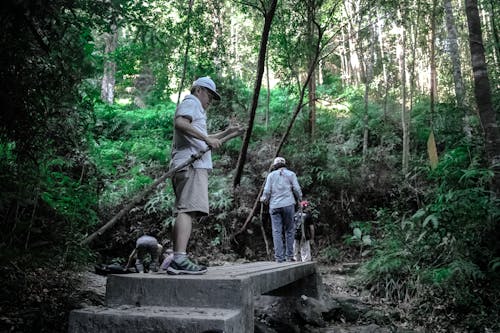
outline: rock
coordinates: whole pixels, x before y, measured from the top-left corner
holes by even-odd
[[[373,309],[368,311],[364,314],[364,318],[371,322],[381,325],[390,323],[388,316],[384,313],[384,312]]]
[[[377,325],[373,324],[369,325],[361,326],[351,326],[347,327],[338,325],[336,326],[331,326],[318,331],[320,333],[390,333],[391,331],[390,329],[381,327]]]
[[[325,321],[323,318],[323,313],[327,313],[329,311],[327,307],[324,302],[311,297],[308,297],[303,295],[297,305],[296,310],[298,316],[305,322],[315,326],[322,327],[326,325]]]
[[[277,331],[272,328],[269,327],[264,324],[259,322],[255,322],[254,331],[254,333],[277,333]]]

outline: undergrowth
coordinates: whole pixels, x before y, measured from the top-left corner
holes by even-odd
[[[415,211],[407,211],[384,209],[378,211],[378,218],[383,234],[376,245],[374,256],[360,268],[359,282],[371,291],[373,295],[397,302],[407,302],[411,304],[411,319],[429,328],[448,323],[472,331],[480,331],[486,327],[500,329],[498,317],[500,300],[498,253],[495,253],[494,238],[500,213],[499,202],[487,189],[486,185],[492,177],[492,172],[481,167],[479,159],[470,151],[470,147],[461,146],[446,153],[436,169],[428,171],[426,181],[430,186],[424,190],[423,205]]]

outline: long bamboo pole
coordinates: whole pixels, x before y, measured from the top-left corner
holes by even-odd
[[[175,168],[171,169],[159,178],[137,195],[124,207],[99,229],[84,239],[80,244],[83,245],[87,245],[103,234],[112,227],[126,214],[156,188],[159,184],[164,182],[168,178],[172,176],[177,171],[189,165],[202,156],[212,148],[208,147],[206,149],[202,150],[197,153],[192,155],[190,158],[180,165]],[[231,133],[219,140],[224,143],[233,138],[240,136],[243,132],[239,131]]]

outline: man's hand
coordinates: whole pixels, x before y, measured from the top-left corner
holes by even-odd
[[[229,126],[228,125],[227,130],[226,128],[227,134],[238,133],[242,133],[246,130],[241,125],[237,124],[233,124]]]
[[[212,136],[208,136],[205,142],[206,142],[208,146],[215,149],[220,147],[222,144],[220,140]]]

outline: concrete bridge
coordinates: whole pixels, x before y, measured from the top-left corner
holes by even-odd
[[[210,267],[205,275],[194,275],[140,274],[110,275],[107,280],[106,291],[106,306],[90,307],[72,311],[69,320],[69,333],[88,333],[92,332],[121,333],[143,332],[184,333],[222,332],[227,333],[254,333],[254,297],[259,295],[294,296],[306,295],[312,297],[317,297],[320,284],[320,278],[314,262],[299,263],[254,262],[245,264]]]

